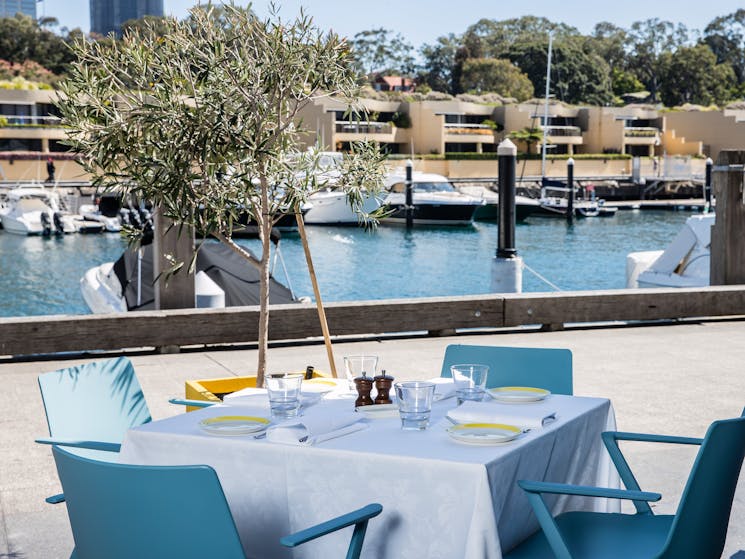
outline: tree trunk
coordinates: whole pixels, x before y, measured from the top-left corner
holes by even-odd
[[[263,387],[266,370],[267,355],[268,351],[269,303],[270,248],[270,240],[272,221],[268,214],[269,203],[267,189],[263,179],[262,182],[261,210],[256,218],[262,245],[260,276],[260,306],[258,352],[258,361],[256,387]]]

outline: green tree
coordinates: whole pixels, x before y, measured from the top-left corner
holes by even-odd
[[[668,21],[662,21],[657,18],[632,23],[629,35],[631,46],[631,52],[630,63],[633,67],[637,76],[644,84],[655,102],[659,100],[659,93],[662,78],[667,72],[666,64],[670,61],[670,55],[679,47],[683,46],[688,40],[688,31],[686,27],[680,24],[676,25]]]
[[[542,143],[544,137],[542,129],[535,127],[527,127],[520,130],[514,131],[509,134],[510,138],[522,143],[526,146],[526,153],[530,154],[534,153],[533,146]]]
[[[729,100],[730,91],[736,82],[734,71],[728,63],[717,64],[717,58],[707,44],[699,44],[692,47],[679,47],[674,53],[666,55],[668,59],[665,62],[666,73],[663,77],[660,92],[662,101],[668,106],[680,105],[686,103],[708,105],[713,103],[722,104]]]
[[[352,43],[355,58],[362,70],[368,74],[377,73],[388,73],[398,75],[415,75],[417,68],[415,59],[413,55],[414,49],[400,34],[383,28],[378,28],[357,33],[354,37]]]
[[[612,68],[611,73],[612,90],[615,95],[620,96],[630,93],[636,93],[644,90],[644,85],[632,72],[626,71],[616,68]]]
[[[193,8],[188,21],[167,20],[163,37],[156,37],[154,30],[132,31],[116,44],[78,40],[73,47],[78,60],[63,85],[59,107],[65,123],[70,127],[69,143],[81,156],[97,187],[123,186],[126,192],[153,203],[165,217],[215,236],[261,270],[258,381],[260,386],[266,369],[268,330],[268,288],[271,226],[284,214],[293,212],[315,191],[319,190],[319,151],[300,152],[298,112],[319,96],[332,95],[350,99],[355,95],[357,79],[347,42],[332,33],[322,34],[304,14],[294,21],[260,20],[244,8],[225,6],[225,25],[216,23],[210,6]],[[342,165],[340,182],[354,208],[361,208],[365,191],[375,194],[382,183],[381,155],[376,144],[360,143]],[[263,252],[258,263],[231,238],[233,224],[243,210],[258,224]]]
[[[533,85],[526,75],[508,60],[503,59],[481,58],[479,59],[469,59],[464,63],[461,79],[462,90],[480,93],[493,92],[506,97],[513,97],[522,102],[532,97],[534,92]]]
[[[717,63],[727,63],[731,65],[739,85],[745,83],[745,9],[739,9],[729,15],[718,17],[711,21],[704,30],[704,41],[711,49],[717,57]]]
[[[567,38],[553,43],[553,52],[550,90],[558,98],[568,103],[586,103],[598,105],[604,105],[612,101],[613,95],[611,90],[610,71],[607,63],[590,49],[581,38]],[[509,59],[527,75],[538,92],[545,91],[548,44],[548,37],[538,41],[517,43],[509,50]]]
[[[425,83],[435,91],[446,92],[451,92],[453,83],[453,71],[455,64],[456,53],[459,47],[459,40],[453,33],[446,36],[439,37],[434,45],[424,44],[419,51],[424,62],[420,70],[420,83]]]
[[[74,57],[67,47],[65,38],[57,35],[28,16],[18,14],[13,18],[0,18],[0,58],[15,64],[20,64],[28,60],[34,61],[56,74],[63,74]]]

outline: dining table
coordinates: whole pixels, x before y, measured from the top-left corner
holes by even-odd
[[[270,418],[267,399],[241,399],[147,423],[126,432],[119,457],[120,462],[149,465],[207,464],[216,470],[248,558],[332,558],[345,556],[352,528],[333,533],[293,549],[281,547],[279,538],[375,501],[383,505],[383,514],[369,522],[362,558],[433,559],[497,559],[539,528],[525,493],[516,484],[521,479],[618,488],[621,482],[601,441],[601,432],[615,429],[615,418],[610,399],[572,396],[552,394],[538,404],[552,411],[555,421],[525,431],[512,440],[498,444],[471,444],[452,438],[446,415],[458,405],[454,397],[434,402],[429,429],[404,431],[395,413],[362,413],[356,431],[311,444],[282,444],[261,433],[224,437],[204,430],[205,419],[234,415]],[[621,511],[618,500],[561,495],[546,497],[554,514],[570,510]],[[315,407],[327,413],[348,413],[354,409],[354,397],[323,398],[304,410],[310,415]],[[511,404],[523,410],[534,404]],[[211,537],[207,534],[184,534],[188,537]]]

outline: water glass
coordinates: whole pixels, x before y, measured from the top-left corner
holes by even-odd
[[[479,401],[483,400],[485,393],[485,388],[489,369],[488,365],[478,364],[457,364],[450,367],[453,380],[455,384],[458,404],[460,404],[467,400]]]
[[[354,379],[363,375],[372,378],[377,375],[378,358],[377,356],[365,355],[360,355],[356,356],[350,356],[344,357],[345,373],[350,385],[350,389],[354,389]]]
[[[399,411],[403,430],[425,430],[429,424],[432,404],[436,385],[432,382],[414,381],[408,382],[401,382],[394,384],[398,401]]]
[[[265,377],[265,386],[267,390],[271,412],[271,416],[280,419],[284,419],[299,416],[300,406],[301,387],[303,376],[302,374],[273,374]]]

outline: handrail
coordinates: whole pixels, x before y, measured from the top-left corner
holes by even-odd
[[[324,305],[331,335],[338,336],[439,332],[463,329],[491,329],[532,325],[559,325],[567,323],[589,323],[736,316],[745,315],[745,286],[721,286],[692,289],[632,289],[546,293],[503,294],[328,303]],[[101,315],[67,315],[32,317],[0,318],[0,355],[50,354],[96,350],[120,350],[130,348],[249,343],[258,340],[258,306],[218,309],[188,309]],[[315,306],[299,304],[270,306],[270,336],[272,340],[304,340],[322,336]]]

